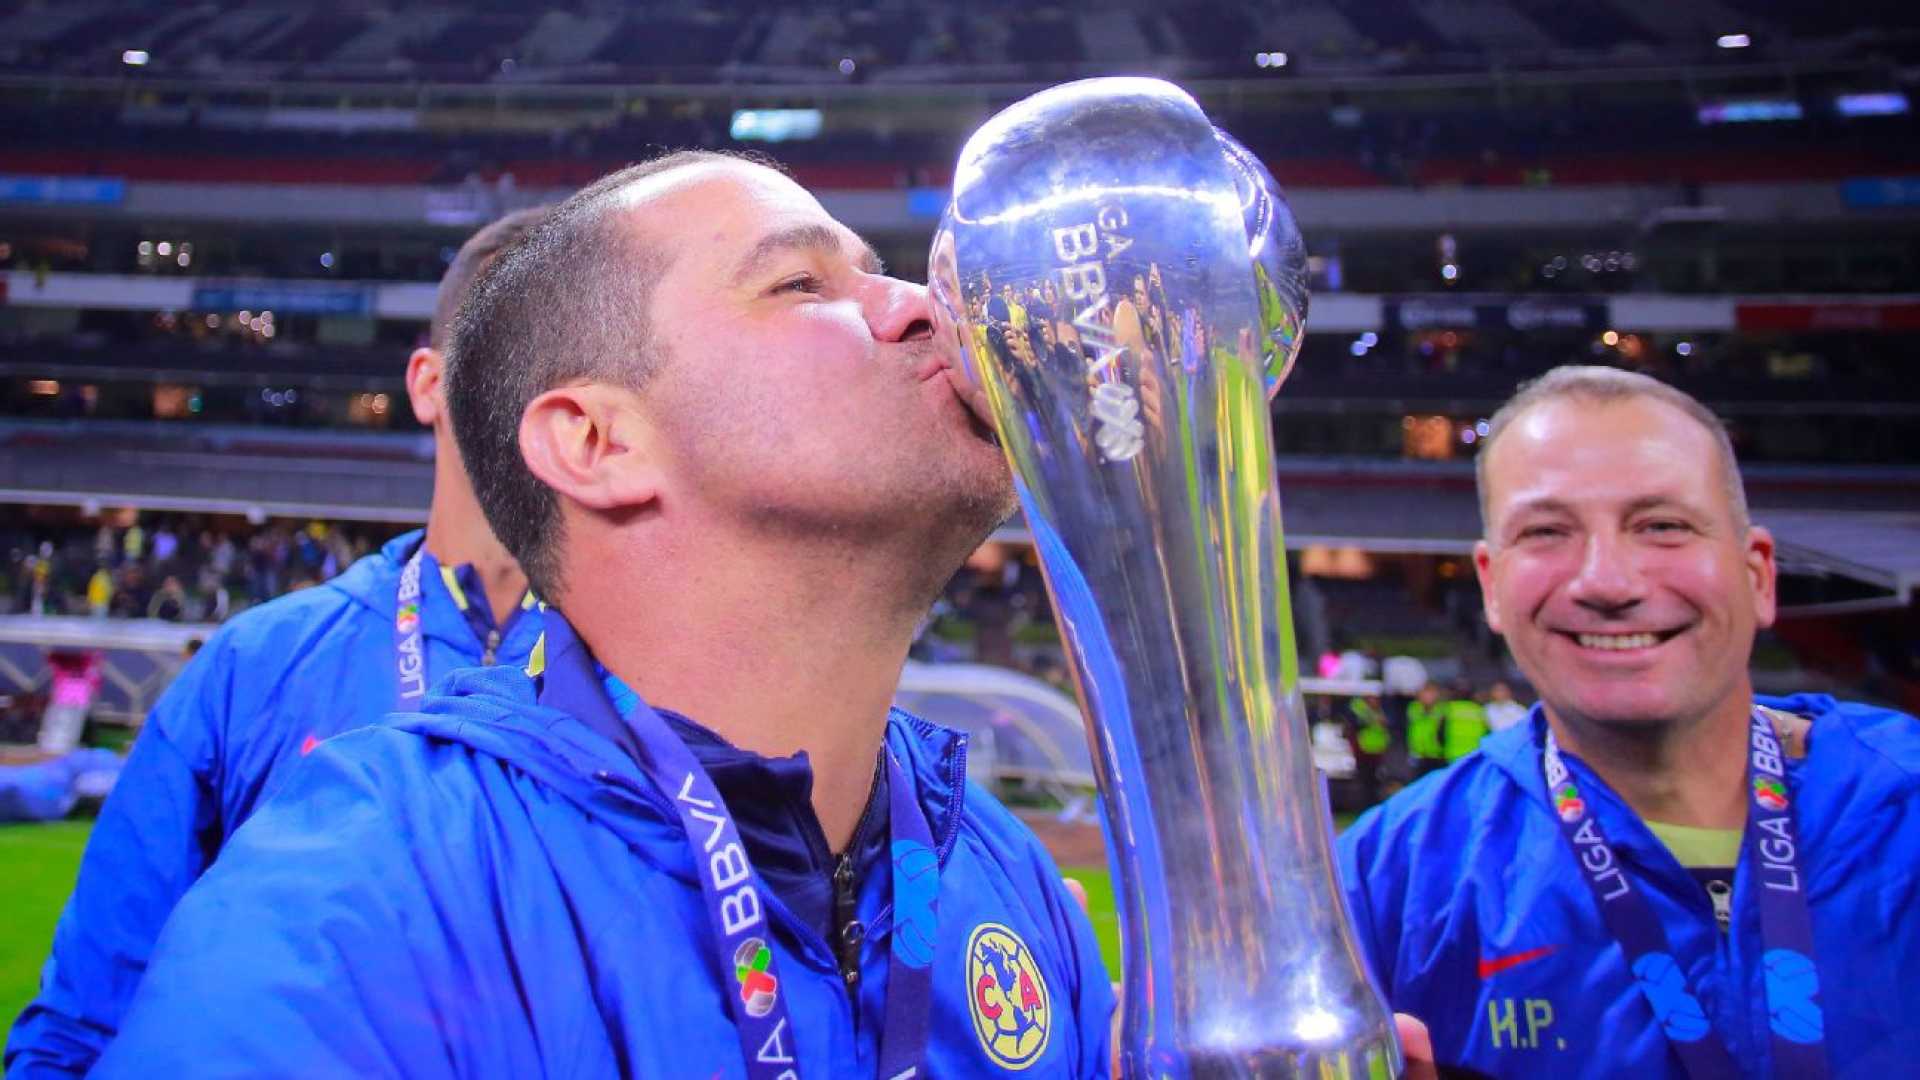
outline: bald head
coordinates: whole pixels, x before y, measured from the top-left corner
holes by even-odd
[[[1743,531],[1750,523],[1744,489],[1729,435],[1721,420],[1691,395],[1643,374],[1608,367],[1567,365],[1522,384],[1514,396],[1495,414],[1476,460],[1476,482],[1484,534],[1490,544],[1496,541],[1492,507],[1494,460],[1508,431],[1544,405],[1570,401],[1602,406],[1641,400],[1659,402],[1700,427],[1713,447],[1712,460],[1701,465],[1716,471],[1735,525]]]

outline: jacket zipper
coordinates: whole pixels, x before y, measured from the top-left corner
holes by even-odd
[[[835,931],[833,944],[840,974],[851,997],[856,997],[860,977],[860,956],[866,928],[856,917],[857,899],[857,885],[852,846],[847,853],[838,857],[833,875],[833,898]]]
[[[491,666],[495,663],[497,650],[501,639],[499,629],[491,629],[488,633],[482,659],[482,666]]]

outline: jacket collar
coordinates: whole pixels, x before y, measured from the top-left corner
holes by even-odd
[[[527,667],[540,705],[573,717],[608,744],[621,750],[621,770],[631,782],[645,783],[639,764],[643,749],[602,683],[597,663],[564,616],[553,608],[544,608],[544,635]],[[896,709],[891,712],[884,739],[912,783],[942,862],[957,837],[964,800],[966,736]],[[661,715],[721,784],[722,773],[733,773],[741,784],[761,783],[789,798],[809,799],[812,779],[804,753],[787,759],[770,759],[736,748],[691,718],[662,710]],[[885,795],[876,784],[875,797]]]

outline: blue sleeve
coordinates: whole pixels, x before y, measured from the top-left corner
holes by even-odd
[[[1368,871],[1378,844],[1378,834],[1383,822],[1382,809],[1375,807],[1366,812],[1336,840],[1335,854],[1347,908],[1362,958],[1383,990],[1390,992],[1393,985],[1392,951],[1379,937],[1375,906]]]
[[[376,732],[364,731],[326,743],[289,771],[281,788],[232,835],[218,862],[182,900],[156,946],[151,965],[115,1039],[99,1062],[98,1076],[407,1076],[453,1074],[441,993],[454,985],[464,994],[474,973],[443,970],[445,958],[434,954],[444,916],[410,849],[435,843],[436,834],[408,813],[378,755],[356,754]]]
[[[1060,950],[1070,984],[1065,988],[1079,1038],[1072,1077],[1106,1078],[1112,1075],[1113,1031],[1117,1002],[1091,921],[1078,900],[1067,889],[1065,880],[1049,852],[1031,832],[1003,809],[998,813],[1026,840],[1029,868],[1040,894],[1037,908],[1044,913]]]
[[[1048,905],[1052,913],[1057,936],[1063,943],[1077,978],[1072,989],[1076,1026],[1080,1039],[1076,1076],[1102,1078],[1112,1076],[1114,1025],[1117,1001],[1090,919],[1078,902],[1065,888],[1063,880],[1056,870],[1050,877]]]
[[[220,800],[210,781],[230,700],[232,654],[223,637],[218,637],[186,666],[153,709],[89,837],[74,891],[57,925],[50,956],[43,969],[39,993],[17,1019],[6,1048],[8,1078],[84,1075],[113,1036],[144,972],[155,940],[171,911],[218,851],[222,834]]]

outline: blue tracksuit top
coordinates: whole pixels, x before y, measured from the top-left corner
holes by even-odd
[[[746,1063],[724,1000],[735,973],[719,970],[687,835],[668,800],[615,738],[543,697],[545,679],[498,667],[457,672],[415,713],[329,740],[303,761],[175,911],[119,1036],[100,1063],[100,1076],[742,1077]],[[1036,838],[989,795],[965,782],[964,736],[896,711],[885,739],[915,787],[941,864],[927,1072],[940,1077],[993,1075],[1014,1060],[1033,1076],[1106,1076],[1113,997],[1089,923]],[[891,877],[878,844],[858,871],[857,918],[866,925],[856,996],[850,996],[829,944],[772,892],[763,898],[803,1077],[872,1076],[885,1000],[891,930]],[[973,946],[982,931],[1006,932],[1022,947],[995,957],[1032,977],[1044,1006],[1016,1015]],[[592,663],[582,647],[543,663]]]
[[[1395,1010],[1412,1014],[1429,1024],[1438,1061],[1505,1077],[1685,1077],[1683,1069],[1606,926],[1547,801],[1541,765],[1545,719],[1537,706],[1526,722],[1486,738],[1478,751],[1364,814],[1338,841],[1341,870],[1361,943]],[[1759,702],[1812,720],[1805,758],[1786,762],[1810,907],[1828,1060],[1835,1077],[1888,1077],[1920,1071],[1920,773],[1920,723],[1897,712],[1805,694]],[[1743,853],[1733,884],[1731,930],[1718,930],[1707,893],[1616,794],[1571,753],[1565,761],[1628,874],[1648,901],[1720,1037],[1748,1076],[1773,1075],[1753,853]]]
[[[345,730],[376,721],[394,708],[397,676],[394,635],[398,573],[423,536],[418,530],[396,538],[327,583],[281,597],[235,616],[212,635],[155,705],[88,841],[74,892],[59,922],[39,994],[18,1019],[7,1046],[7,1077],[83,1074],[112,1039],[170,911],[306,747]],[[482,662],[484,645],[439,573],[422,574],[422,633],[430,679]],[[537,611],[519,611],[505,627],[495,655],[500,663],[522,664],[541,630]]]

